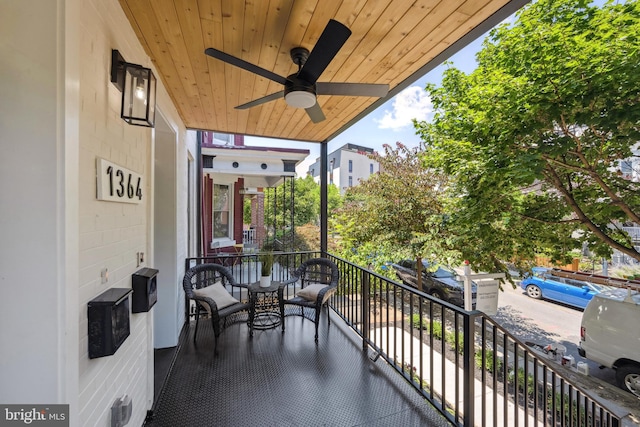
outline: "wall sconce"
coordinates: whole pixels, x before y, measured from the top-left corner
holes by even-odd
[[[118,50],[112,50],[111,81],[122,93],[121,112],[121,118],[130,124],[139,126],[154,127],[155,117],[155,113],[156,79],[150,68],[146,68],[139,65],[126,62],[120,54]]]

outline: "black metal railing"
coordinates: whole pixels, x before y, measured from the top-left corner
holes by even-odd
[[[468,426],[538,425],[549,426],[618,426],[619,419],[581,387],[570,380],[567,370],[550,358],[560,357],[550,353],[549,357],[537,354],[490,318],[477,311],[469,312],[334,256],[326,255],[338,265],[341,275],[339,289],[331,302],[334,310],[363,338],[363,348],[368,350],[372,359],[382,358],[391,365],[454,424]]]
[[[506,425],[600,427],[619,426],[619,419],[597,399],[591,397],[589,392],[573,382],[564,367],[547,357],[532,351],[529,347],[481,312],[469,312],[332,255],[327,254],[338,266],[341,275],[339,287],[330,302],[332,308],[362,339],[363,348],[374,362],[382,358],[410,383],[453,424],[463,426],[501,426]],[[259,275],[258,254],[186,259],[186,267],[205,262],[223,263],[231,268],[237,280],[242,283],[252,283]],[[294,269],[307,259],[320,256],[319,252],[276,253],[276,261],[271,280],[285,281]]]

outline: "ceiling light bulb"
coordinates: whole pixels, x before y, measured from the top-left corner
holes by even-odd
[[[315,105],[316,101],[316,97],[313,93],[305,91],[291,91],[285,95],[285,100],[287,104],[293,107],[302,108],[309,108]]]

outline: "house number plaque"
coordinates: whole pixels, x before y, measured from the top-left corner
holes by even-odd
[[[107,201],[130,203],[141,203],[143,194],[142,191],[143,186],[142,175],[101,158],[97,158],[97,199]]]

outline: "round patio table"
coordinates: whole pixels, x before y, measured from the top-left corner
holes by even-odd
[[[249,312],[250,332],[251,337],[253,334],[253,329],[263,330],[277,327],[282,321],[279,310],[278,290],[280,282],[272,281],[270,287],[261,287],[259,282],[248,285],[250,308]]]

